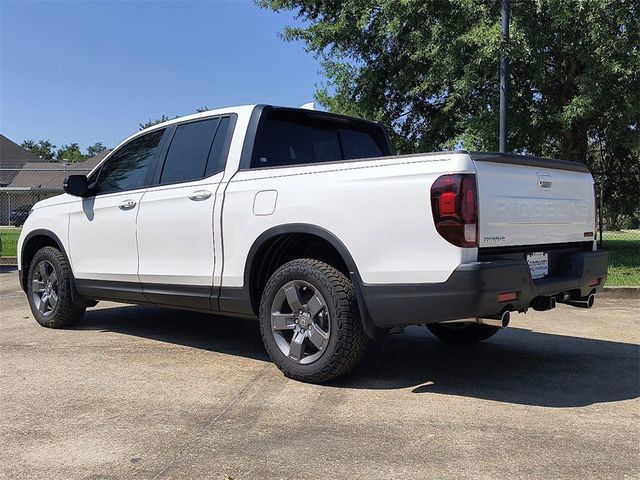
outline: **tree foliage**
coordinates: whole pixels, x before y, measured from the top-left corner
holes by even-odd
[[[150,127],[158,124],[163,123],[172,119],[168,116],[162,113],[161,117],[154,119],[150,119],[146,122],[139,124],[139,130],[143,130]],[[198,107],[195,111],[195,113],[200,113],[208,111],[210,109],[206,106],[203,107]],[[179,118],[181,116],[177,115],[173,117],[173,119]]]
[[[64,145],[58,148],[48,140],[24,140],[20,146],[30,151],[43,160],[50,162],[58,162],[67,161],[73,163],[82,161],[108,149],[102,142],[97,142],[93,145],[87,148],[87,153],[83,155],[78,143],[72,143],[68,145]]]
[[[64,145],[57,151],[56,158],[57,162],[63,162],[74,163],[81,162],[88,157],[82,153],[78,143],[72,143],[68,145]]]
[[[143,130],[150,127],[160,123],[162,123],[170,120],[170,118],[164,114],[162,114],[161,117],[154,119],[149,119],[148,121],[139,124],[139,130]],[[178,117],[173,117],[176,118]]]
[[[319,88],[315,97],[331,111],[380,120],[392,130],[397,148],[403,152],[461,148],[473,150],[497,150],[499,123],[499,60],[503,51],[510,59],[509,147],[511,151],[556,157],[588,163],[596,173],[607,174],[607,203],[631,214],[639,205],[640,139],[640,3],[636,0],[511,0],[510,43],[503,44],[500,26],[500,1],[490,0],[401,1],[395,0],[259,0],[259,5],[276,11],[294,9],[303,25],[286,28],[282,36],[287,40],[301,40],[321,61],[328,83]]]
[[[88,157],[92,157],[108,149],[107,148],[102,142],[97,142],[93,145],[88,147],[87,150],[87,155]]]
[[[26,149],[30,151],[38,157],[44,160],[49,162],[54,161],[55,156],[55,152],[56,146],[48,140],[41,140],[37,141],[31,140],[26,140],[22,142],[21,146]]]

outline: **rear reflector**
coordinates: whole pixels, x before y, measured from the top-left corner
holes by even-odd
[[[477,228],[476,224],[465,224],[464,227],[464,237],[466,243],[471,244],[477,243]]]
[[[593,278],[595,279],[591,279],[589,283],[589,286],[595,286],[600,284],[601,278]]]
[[[516,292],[510,292],[506,293],[502,293],[498,295],[498,301],[499,303],[504,302],[515,300],[517,299],[517,295]]]

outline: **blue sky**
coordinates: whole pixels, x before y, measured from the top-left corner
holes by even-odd
[[[58,146],[77,141],[83,149],[99,140],[110,148],[138,129],[139,123],[164,114],[171,116],[188,114],[205,105],[210,108],[249,103],[268,103],[297,106],[312,100],[315,85],[323,81],[318,63],[311,54],[305,52],[302,44],[285,42],[278,37],[284,26],[295,23],[294,13],[275,13],[258,8],[252,1],[171,2],[167,1],[40,2],[0,0],[0,132],[19,143],[26,139],[48,139]]]

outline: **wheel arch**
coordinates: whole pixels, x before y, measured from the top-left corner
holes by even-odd
[[[21,287],[26,294],[27,290],[27,283],[31,262],[34,256],[41,248],[49,246],[55,248],[61,252],[65,259],[71,270],[71,291],[72,301],[79,306],[90,306],[95,305],[95,301],[83,297],[78,291],[70,262],[69,257],[60,238],[52,231],[45,229],[37,229],[28,233],[23,242],[20,253],[21,264],[21,269],[19,273],[19,278]]]
[[[58,249],[65,257],[68,263],[69,259],[68,256],[59,237],[50,230],[42,229],[37,229],[28,233],[22,244],[20,254],[20,263],[21,267],[20,278],[20,283],[23,290],[27,292],[27,279],[31,261],[36,252],[42,248],[48,246]]]
[[[356,263],[344,243],[334,234],[325,228],[313,224],[293,223],[275,226],[262,233],[254,242],[249,251],[245,265],[244,274],[244,284],[247,291],[253,312],[257,315],[263,288],[271,274],[281,265],[295,258],[301,258],[297,253],[311,250],[313,253],[301,256],[324,261],[333,266],[350,278],[353,284],[364,329],[368,336],[374,338],[385,334],[387,332],[374,326],[362,294],[361,286],[362,282]]]

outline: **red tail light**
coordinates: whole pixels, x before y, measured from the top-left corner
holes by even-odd
[[[454,174],[441,176],[436,180],[431,188],[431,203],[433,216],[436,229],[443,238],[455,245],[461,247],[477,247],[478,243],[477,239],[478,235],[477,231],[478,217],[476,179],[474,174]]]

